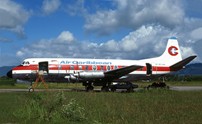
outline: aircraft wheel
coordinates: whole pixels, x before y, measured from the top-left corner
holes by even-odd
[[[131,87],[127,89],[127,92],[133,92],[134,91],[132,87]]]
[[[101,89],[101,91],[106,92],[110,91],[109,90],[109,87],[105,86],[104,85]]]
[[[90,86],[89,89],[91,91],[95,88],[92,86]]]
[[[86,89],[87,93],[89,91],[93,91],[94,87],[92,86],[87,86]]]
[[[116,91],[116,88],[111,88],[111,91],[114,92]]]
[[[34,92],[34,89],[33,88],[29,88],[29,92]]]

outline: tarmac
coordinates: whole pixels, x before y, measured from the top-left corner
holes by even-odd
[[[172,86],[168,89],[172,90],[179,91],[195,91],[202,90],[202,86]]]

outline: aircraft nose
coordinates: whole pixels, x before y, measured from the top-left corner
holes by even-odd
[[[7,71],[7,77],[12,78],[12,71],[11,69],[8,73]]]

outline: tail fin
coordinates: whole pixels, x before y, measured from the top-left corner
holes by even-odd
[[[161,60],[159,61],[164,61],[166,65],[169,65],[170,66],[182,60],[181,52],[179,46],[177,39],[175,37],[171,37],[170,39],[169,37],[167,44],[166,49],[163,54],[159,57],[157,58]]]

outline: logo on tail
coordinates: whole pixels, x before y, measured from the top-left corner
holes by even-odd
[[[175,56],[178,55],[178,51],[177,53],[178,49],[176,46],[171,46],[168,48],[168,52],[171,56]]]

